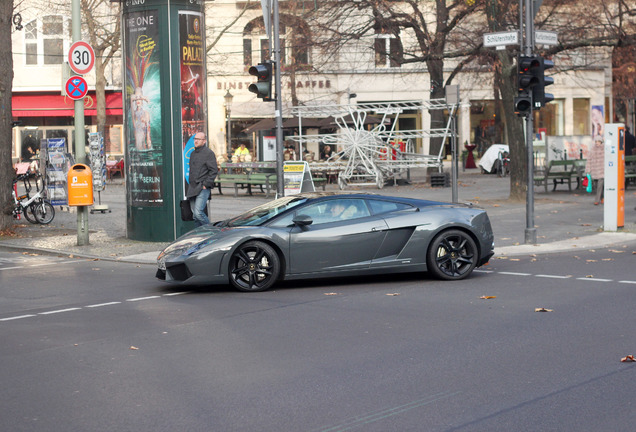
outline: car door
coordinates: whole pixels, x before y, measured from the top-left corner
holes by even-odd
[[[334,272],[367,269],[386,236],[387,225],[380,216],[372,216],[363,199],[344,198],[331,200],[311,205],[299,210],[298,214],[308,215],[313,221],[311,225],[300,227],[294,227],[290,235],[290,268],[292,274],[320,272]],[[339,215],[330,210],[338,206],[345,207]]]

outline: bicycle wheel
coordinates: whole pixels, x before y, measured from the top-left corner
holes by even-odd
[[[30,223],[34,224],[38,224],[39,222],[38,218],[36,216],[36,207],[40,204],[38,203],[32,203],[25,208],[23,208],[23,213],[25,217]]]
[[[55,213],[55,209],[49,201],[45,200],[35,205],[35,216],[38,222],[42,224],[48,224],[54,219]]]

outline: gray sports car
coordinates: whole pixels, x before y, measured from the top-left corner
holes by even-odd
[[[252,209],[236,217],[198,228],[182,236],[162,251],[158,257],[157,278],[171,282],[199,285],[229,283],[240,291],[263,291],[281,280],[427,271],[440,279],[455,280],[466,278],[475,268],[484,264],[492,257],[494,246],[492,228],[485,210],[463,205],[405,198],[356,193],[305,193],[281,198]]]

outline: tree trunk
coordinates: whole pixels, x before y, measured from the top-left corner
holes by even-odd
[[[516,94],[516,67],[513,63],[510,55],[505,52],[498,54],[498,64],[495,70],[495,81],[501,93],[502,101],[507,104],[510,104],[509,109],[504,109],[503,111],[508,139],[511,169],[510,178],[511,185],[510,190],[510,200],[521,201],[525,200],[527,188],[527,155],[525,143],[525,136],[523,126],[523,119],[514,114],[512,103]]]
[[[103,52],[96,52],[95,66],[96,80],[96,110],[97,130],[105,140],[106,109],[105,98],[105,90],[106,82],[104,74],[104,65],[101,59]]]
[[[12,83],[13,77],[12,44],[11,34],[12,26],[13,0],[2,0],[0,4],[0,103],[2,108],[0,112],[0,209],[4,209],[11,201],[11,187],[15,172],[13,168],[11,153],[12,149]],[[12,216],[0,211],[0,230],[5,230],[13,224]]]

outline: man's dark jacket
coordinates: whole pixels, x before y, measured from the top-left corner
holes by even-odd
[[[214,181],[218,172],[218,168],[215,153],[206,145],[194,149],[190,155],[189,168],[189,183],[186,195],[189,198],[196,197],[201,191],[204,185],[208,189],[214,188]]]

